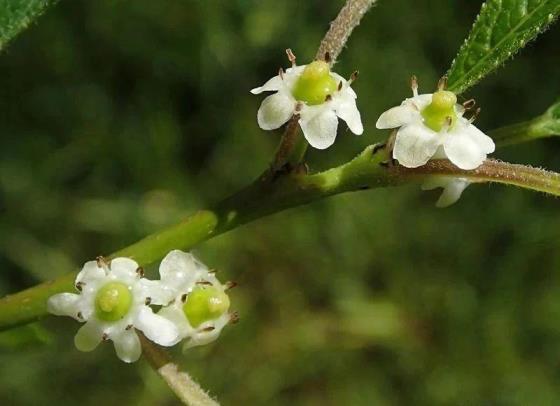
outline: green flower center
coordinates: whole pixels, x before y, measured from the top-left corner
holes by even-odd
[[[435,92],[432,97],[432,102],[420,112],[424,120],[424,124],[431,129],[437,132],[441,131],[441,130],[450,118],[450,129],[454,126],[457,120],[457,116],[454,107],[457,101],[456,95],[449,91],[441,90]]]
[[[228,295],[222,290],[212,286],[200,286],[193,289],[193,291],[189,293],[183,306],[183,311],[191,325],[195,328],[207,321],[215,319],[221,316],[229,309],[230,303]]]
[[[109,282],[99,289],[95,298],[95,311],[98,318],[104,321],[117,321],[123,318],[127,314],[131,307],[132,303],[132,295],[127,285],[120,282]]]
[[[299,101],[304,102],[309,105],[318,105],[324,103],[327,97],[336,91],[338,85],[336,81],[330,74],[330,69],[329,64],[323,61],[314,61],[305,67],[301,75],[296,82],[292,91],[293,96]]]

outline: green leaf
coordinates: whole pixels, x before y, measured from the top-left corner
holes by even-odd
[[[4,49],[8,42],[29,26],[34,20],[44,13],[47,8],[59,0],[0,0],[0,50]]]
[[[479,15],[474,24],[469,36],[461,48],[448,73],[448,83],[449,89],[457,93],[461,93],[476,83],[499,66],[507,59],[511,57],[544,30],[556,19],[560,12],[560,0],[488,0],[483,4]]]

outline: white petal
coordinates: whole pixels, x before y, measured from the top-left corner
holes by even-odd
[[[129,280],[133,280],[137,278],[137,270],[139,266],[135,261],[129,258],[121,257],[110,260],[110,265],[111,273],[116,277],[125,281]]]
[[[466,131],[472,140],[478,145],[481,150],[487,154],[494,152],[495,148],[495,144],[493,140],[483,132],[474,125],[470,124],[462,131]]]
[[[267,81],[263,86],[254,88],[250,92],[253,94],[259,94],[265,91],[275,91],[279,90],[282,86],[282,80],[279,76],[275,76]]]
[[[142,277],[135,285],[134,297],[138,297],[139,301],[143,302],[146,298],[150,298],[150,303],[154,305],[166,305],[173,299],[176,294],[176,289],[170,287],[158,280],[150,280]]]
[[[438,134],[422,125],[409,125],[400,128],[397,134],[393,151],[393,158],[397,159],[401,165],[410,168],[415,168],[424,165],[434,154],[440,144],[440,139]]]
[[[120,334],[112,339],[118,357],[123,361],[127,363],[131,363],[137,361],[141,354],[141,346],[139,338],[137,334],[134,329],[128,329],[130,330],[125,330]]]
[[[106,275],[105,270],[97,266],[97,261],[89,261],[84,264],[82,270],[78,274],[76,278],[76,283],[81,282],[87,285],[89,283],[93,283],[105,277]]]
[[[134,326],[145,334],[147,338],[156,343],[165,346],[173,345],[177,342],[179,334],[177,327],[170,321],[158,315],[154,314],[150,307],[144,306],[139,312],[135,321]]]
[[[401,105],[390,109],[381,114],[376,124],[376,128],[381,129],[387,129],[400,127],[404,125],[408,124],[414,121],[418,116],[419,112],[412,107],[405,105]]]
[[[437,202],[436,203],[436,207],[442,208],[447,207],[455,203],[460,198],[462,193],[470,183],[466,178],[453,178],[439,177],[435,176],[426,180],[422,186],[422,190],[431,190],[440,187],[444,189]]]
[[[283,92],[279,92],[264,99],[257,113],[257,120],[260,128],[267,130],[277,129],[289,120],[294,113],[295,103],[288,95]]]
[[[172,288],[185,290],[189,288],[191,284],[194,284],[197,280],[200,271],[207,271],[206,267],[191,254],[190,253],[177,250],[173,250],[167,254],[160,264],[159,271],[162,283]]]
[[[338,105],[336,108],[336,115],[346,122],[349,128],[354,134],[359,135],[363,134],[363,127],[359,110],[358,110],[355,99],[350,97],[345,97]]]
[[[48,312],[49,312],[55,315],[64,316],[69,316],[74,318],[80,320],[77,315],[80,310],[78,304],[81,298],[79,294],[66,293],[62,293],[51,296],[48,300],[47,305]]]
[[[476,168],[482,164],[486,157],[486,153],[481,148],[478,143],[473,140],[470,136],[463,133],[459,133],[451,132],[444,142],[444,150],[449,160],[455,165],[461,169],[467,170],[471,170]]]
[[[74,342],[77,349],[81,351],[88,352],[94,350],[102,340],[102,331],[99,324],[95,320],[90,320],[83,325],[78,331],[74,338]]]
[[[413,105],[415,106],[415,110],[421,111],[431,103],[433,94],[422,94],[417,96],[405,100],[405,101],[401,104],[410,106]]]
[[[312,147],[319,149],[326,149],[334,143],[337,133],[338,119],[334,111],[325,106],[322,112],[314,115],[309,109],[303,108],[299,122],[306,139]],[[306,114],[306,110],[311,112],[310,114]]]

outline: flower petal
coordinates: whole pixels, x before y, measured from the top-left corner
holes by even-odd
[[[134,290],[135,288],[134,296],[138,298],[140,302],[144,302],[146,298],[150,298],[150,303],[154,305],[166,305],[175,297],[177,290],[174,288],[165,284],[158,280],[150,280],[142,277],[135,285]]]
[[[455,203],[460,198],[462,193],[470,183],[466,178],[455,178],[439,177],[435,176],[428,179],[422,185],[422,190],[431,190],[440,187],[444,189],[437,202],[436,203],[436,207],[441,208],[447,207]]]
[[[78,305],[80,301],[81,297],[77,294],[67,293],[62,293],[51,296],[48,300],[47,305],[48,312],[60,316],[69,316],[74,318],[80,320],[77,315],[80,310]]]
[[[410,168],[415,168],[424,165],[434,154],[440,144],[440,136],[436,133],[428,129],[422,125],[408,125],[400,128],[397,134],[393,151],[393,158],[397,159],[401,165]]]
[[[201,271],[207,271],[207,268],[190,253],[177,250],[173,250],[167,254],[160,264],[159,271],[162,282],[169,287],[176,290],[183,290],[187,289],[196,282]]]
[[[179,334],[177,327],[170,321],[158,315],[154,314],[150,307],[144,306],[139,312],[134,323],[134,326],[145,334],[147,338],[156,343],[165,346],[170,346],[176,344],[178,340]]]
[[[125,281],[129,280],[133,280],[137,278],[137,270],[139,266],[135,261],[129,258],[121,257],[110,260],[110,265],[111,273],[116,277]]]
[[[327,107],[320,113],[316,114],[308,109],[303,108],[299,122],[306,139],[312,147],[319,149],[325,149],[332,145],[336,138],[338,122],[338,119],[334,111]]]
[[[74,342],[77,349],[81,351],[88,352],[94,350],[102,340],[102,331],[99,323],[93,320],[90,320],[83,325],[78,331],[74,338]]]
[[[419,116],[419,111],[408,105],[404,104],[404,105],[397,106],[390,109],[381,114],[376,123],[376,128],[381,129],[387,129],[400,127],[404,125],[408,124],[415,120]]]
[[[282,80],[279,76],[275,76],[267,81],[263,86],[254,88],[250,92],[253,94],[259,94],[265,91],[278,91],[282,86]]]
[[[87,285],[89,283],[93,283],[105,277],[107,272],[102,268],[98,267],[97,261],[89,261],[84,264],[82,270],[78,274],[76,278],[76,283],[81,282]]]
[[[465,133],[455,132],[451,132],[444,142],[444,150],[449,160],[455,165],[461,169],[467,170],[471,170],[476,168],[482,164],[486,157],[486,154],[477,142],[473,140],[471,136]]]
[[[112,339],[118,357],[123,361],[127,363],[131,363],[137,361],[141,354],[141,346],[139,338],[135,330],[130,328],[129,330],[125,330],[120,334]]]
[[[358,110],[355,99],[351,97],[345,97],[338,105],[335,110],[338,117],[339,117],[346,122],[349,128],[354,134],[359,135],[363,134],[363,127],[359,110]]]
[[[294,113],[295,103],[293,99],[283,92],[279,92],[264,99],[257,113],[257,120],[260,128],[267,130],[277,129],[289,120]]]
[[[463,131],[467,132],[471,139],[478,145],[481,150],[487,154],[494,152],[495,148],[495,144],[493,140],[483,132],[473,125],[469,124]]]

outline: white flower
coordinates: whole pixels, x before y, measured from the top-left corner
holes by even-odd
[[[135,329],[141,330],[146,337],[158,344],[168,346],[175,343],[179,334],[177,327],[171,322],[161,316],[154,314],[149,304],[163,305],[167,303],[169,293],[156,281],[151,281],[143,278],[143,273],[136,262],[127,258],[116,258],[107,263],[103,259],[87,262],[77,276],[75,283],[80,294],[63,293],[52,296],[48,301],[48,311],[56,315],[68,316],[85,323],[78,331],[74,340],[77,348],[82,351],[93,351],[102,340],[112,340],[118,357],[125,362],[135,362],[141,354],[141,345]]]
[[[225,292],[230,286],[221,284],[212,272],[192,255],[178,250],[173,250],[163,259],[159,269],[161,280],[175,294],[170,305],[163,308],[158,314],[173,322],[177,326],[179,333],[176,343],[186,338],[184,349],[209,343],[217,339],[223,327],[231,321],[235,321],[235,315],[228,312],[230,303],[229,298]]]
[[[436,207],[442,208],[447,207],[453,204],[458,200],[465,189],[470,183],[466,178],[458,178],[439,176],[431,176],[421,186],[422,190],[431,190],[437,188],[443,188],[443,191],[436,203]]]
[[[396,137],[393,152],[393,158],[397,159],[401,165],[410,168],[415,168],[423,165],[431,159],[447,158],[456,166],[465,170],[473,170],[482,164],[488,154],[493,152],[495,148],[494,141],[463,117],[466,108],[456,103],[456,96],[451,92],[443,90],[443,85],[433,94],[424,94],[418,95],[416,83],[413,79],[413,97],[403,101],[401,105],[388,110],[379,117],[376,127],[380,129],[399,128]]]
[[[363,129],[360,114],[356,105],[357,95],[350,86],[353,79],[347,81],[339,75],[330,71],[329,64],[323,61],[315,61],[308,65],[296,66],[294,57],[292,67],[267,81],[263,86],[252,89],[250,93],[257,94],[270,91],[277,92],[264,99],[258,111],[257,118],[259,126],[265,130],[277,129],[285,123],[297,112],[299,116],[299,123],[307,140],[312,147],[319,149],[326,149],[334,143],[337,134],[338,118],[344,120],[352,132],[357,135],[362,135]]]

